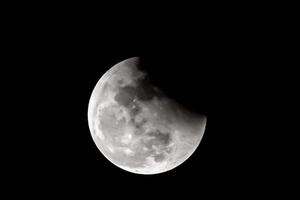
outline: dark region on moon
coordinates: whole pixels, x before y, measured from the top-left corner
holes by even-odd
[[[114,99],[121,105],[126,107],[130,105],[130,104],[134,99],[136,95],[136,89],[134,87],[130,86],[126,86],[122,87],[119,87],[118,93],[115,95]]]
[[[170,134],[168,133],[163,133],[159,130],[157,130],[153,131],[148,133],[146,133],[150,136],[154,137],[154,141],[153,139],[154,144],[161,144],[165,145],[169,144],[170,140]]]
[[[157,97],[159,97],[160,96],[158,92],[156,91],[155,90],[147,78],[142,78],[137,80],[137,86],[128,85],[124,86],[120,86],[118,87],[118,91],[114,98],[119,104],[123,106],[128,107],[135,98],[140,101],[149,101],[153,99],[155,95]]]
[[[162,153],[160,154],[154,155],[154,159],[156,162],[160,162],[164,160],[166,156]]]
[[[159,149],[164,148],[162,149],[167,148],[166,146],[171,143],[170,133],[163,133],[158,130],[154,130],[156,131],[152,131],[145,134],[148,136],[150,136],[150,137],[143,141],[144,146],[151,150],[153,149],[153,146],[159,148]]]

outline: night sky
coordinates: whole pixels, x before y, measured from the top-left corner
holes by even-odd
[[[136,195],[138,191],[154,197],[159,194],[170,195],[175,198],[177,193],[186,194],[185,199],[189,199],[196,194],[210,196],[236,194],[235,191],[242,191],[246,194],[251,193],[251,187],[258,191],[263,190],[264,183],[273,178],[266,160],[273,156],[270,152],[260,151],[265,148],[266,129],[260,124],[268,122],[259,119],[268,109],[269,101],[264,97],[267,92],[272,92],[273,88],[263,84],[270,75],[270,70],[266,68],[269,54],[265,53],[268,46],[267,35],[258,34],[243,22],[229,23],[221,18],[217,20],[209,19],[215,23],[198,24],[194,23],[166,22],[161,24],[145,23],[104,23],[87,20],[83,21],[78,18],[71,20],[67,17],[54,19],[49,17],[40,21],[18,22],[23,36],[18,38],[18,32],[14,32],[14,42],[10,47],[19,55],[11,59],[10,70],[14,75],[10,81],[13,88],[18,88],[18,95],[13,100],[20,110],[17,127],[22,129],[14,134],[14,145],[10,146],[9,167],[10,178],[7,184],[15,187],[25,185],[30,188],[27,192],[38,190],[46,194],[75,194],[80,192],[100,198],[103,193],[108,193],[112,198],[120,192],[125,198]],[[112,164],[99,152],[90,135],[87,118],[87,111],[89,99],[95,85],[103,74],[114,65],[123,60],[135,56],[141,57],[143,70],[147,71],[153,82],[172,98],[189,110],[207,115],[207,126],[200,145],[188,160],[173,170],[161,174],[148,176],[133,174],[120,169]],[[115,192],[108,192],[108,188],[115,188]],[[249,184],[254,181],[254,185]]]

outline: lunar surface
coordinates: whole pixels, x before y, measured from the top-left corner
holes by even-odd
[[[120,168],[133,173],[142,174],[155,174],[164,172],[173,169],[181,164],[191,156],[198,146],[204,133],[206,122],[206,117],[202,115],[192,113],[186,110],[173,100],[167,97],[161,90],[149,83],[147,73],[138,69],[139,60],[138,56],[121,62],[111,68],[100,78],[93,91],[89,102],[88,111],[88,121],[91,134],[96,145],[102,154],[112,163]]]

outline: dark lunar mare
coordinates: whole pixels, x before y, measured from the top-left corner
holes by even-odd
[[[114,98],[119,104],[126,107],[130,106],[130,104],[135,98],[139,101],[145,102],[147,101],[151,101],[155,96],[159,97],[160,96],[159,92],[155,90],[151,84],[149,79],[146,77],[144,77],[137,80],[137,86],[128,85],[124,86],[120,86],[118,87],[118,91]]]
[[[169,144],[171,139],[170,137],[170,133],[162,133],[161,131],[157,130],[149,132],[146,133],[147,135],[152,137],[152,138],[148,140],[144,140],[143,142],[144,146],[150,149],[152,149],[152,146],[157,146],[159,148],[163,148]]]
[[[156,162],[160,162],[164,160],[166,156],[162,153],[160,154],[158,154],[154,155],[154,159]]]
[[[136,88],[132,86],[126,86],[122,87],[119,87],[118,92],[115,96],[114,98],[116,102],[123,106],[128,107],[134,99],[136,95]]]
[[[147,135],[154,137],[153,142],[154,145],[164,145],[164,146],[169,144],[170,142],[170,133],[163,133],[159,130],[155,130],[155,131],[148,132]]]

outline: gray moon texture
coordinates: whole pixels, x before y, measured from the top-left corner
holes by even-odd
[[[173,100],[169,98],[158,88],[148,82],[146,73],[138,69],[139,57],[134,57],[123,61],[110,68],[100,79],[96,85],[91,95],[88,107],[88,123],[92,138],[100,152],[112,163],[122,169],[137,174],[156,174],[165,172],[174,169],[188,159],[195,151],[199,145],[204,133],[207,119],[206,116],[192,113],[186,110]]]

